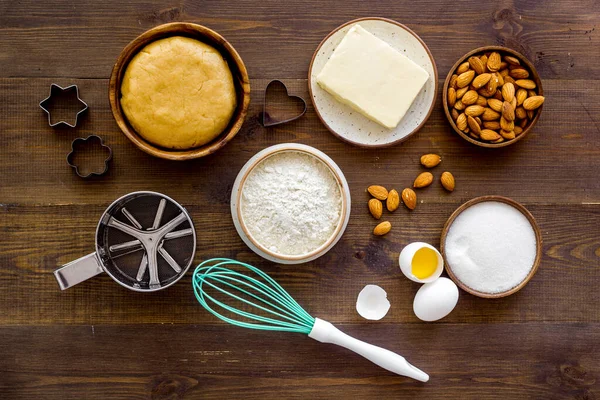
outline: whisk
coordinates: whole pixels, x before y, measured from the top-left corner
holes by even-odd
[[[205,309],[225,322],[241,327],[269,331],[281,331],[303,333],[320,342],[336,344],[353,351],[386,370],[424,382],[429,381],[429,375],[408,363],[402,356],[385,349],[358,340],[342,332],[328,322],[310,315],[273,279],[259,269],[248,264],[225,258],[215,258],[203,262],[195,270],[193,276],[193,287],[196,298]],[[255,308],[252,312],[238,309],[216,298],[225,297]],[[235,315],[245,320],[234,319],[222,314],[222,312]],[[228,267],[240,269],[247,273],[239,272]],[[261,311],[264,315],[256,314]]]

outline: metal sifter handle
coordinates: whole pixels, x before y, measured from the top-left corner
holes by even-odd
[[[60,268],[54,272],[55,277],[62,291],[93,277],[103,272],[101,265],[96,252],[95,252],[65,264]]]

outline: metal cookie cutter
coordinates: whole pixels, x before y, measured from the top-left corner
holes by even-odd
[[[103,143],[103,139],[96,135],[91,135],[86,138],[77,138],[72,141],[71,148],[71,152],[67,155],[66,160],[69,165],[73,168],[78,176],[82,178],[87,178],[91,176],[100,176],[104,174],[108,171],[109,166],[109,162],[112,158],[112,149],[108,146]],[[74,163],[74,156],[78,150],[81,146],[90,145],[94,145],[93,141],[98,141],[102,149],[108,149],[108,154],[104,161],[103,165],[103,169],[98,171],[91,171],[86,174],[81,173],[80,170],[79,165]]]
[[[190,215],[180,204],[165,195],[156,192],[144,191],[130,193],[114,201],[106,210],[101,217],[96,230],[96,251],[64,265],[54,273],[61,289],[64,290],[104,272],[121,285],[129,289],[140,292],[150,292],[163,289],[177,282],[186,272],[193,262],[196,246],[196,235]]]
[[[50,89],[50,93],[48,97],[40,102],[39,105],[48,115],[48,123],[51,128],[60,124],[64,124],[72,128],[76,127],[78,120],[79,115],[84,112],[88,109],[88,105],[80,98],[77,85],[72,85],[64,88],[56,84],[52,83]],[[51,104],[53,97],[63,95],[64,93],[73,92],[75,92],[77,99],[82,106],[76,114],[74,124],[70,124],[69,122],[62,120],[52,123],[51,117],[51,113],[49,110],[49,105]]]
[[[288,90],[286,86],[282,81],[278,80],[272,80],[267,84],[264,95],[263,107],[263,111],[261,117],[261,122],[264,127],[270,127],[290,122],[300,118],[305,114],[307,110],[307,106],[306,101],[302,98],[298,96],[289,95]],[[303,109],[300,114],[294,116],[283,120],[279,120],[272,118],[269,112],[267,101],[267,96],[270,88],[274,87],[275,85],[279,85],[283,87],[289,99],[293,99],[298,102],[299,100],[303,105]]]

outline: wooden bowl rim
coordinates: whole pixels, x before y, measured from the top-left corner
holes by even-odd
[[[251,163],[247,168],[239,183],[239,189],[236,198],[236,209],[240,226],[248,239],[259,249],[263,252],[274,258],[287,261],[297,261],[307,259],[318,255],[330,246],[339,236],[343,227],[347,212],[347,206],[348,200],[343,186],[348,186],[347,180],[340,177],[333,165],[327,160],[321,157],[320,150],[304,145],[298,148],[296,144],[286,144],[281,147],[269,151],[269,147],[265,153]],[[274,252],[264,246],[254,238],[248,230],[244,221],[244,215],[241,209],[241,199],[245,183],[249,175],[257,166],[268,158],[284,152],[293,152],[304,153],[314,157],[326,165],[334,177],[338,185],[342,201],[341,208],[341,212],[337,226],[325,243],[309,253],[298,255],[286,255]]]
[[[186,160],[198,158],[214,153],[230,141],[240,130],[247,114],[250,101],[250,85],[248,73],[244,63],[238,52],[225,38],[215,31],[202,25],[186,22],[172,22],[156,26],[142,33],[126,45],[121,52],[114,65],[111,74],[109,84],[109,100],[114,118],[122,132],[139,148],[149,154],[160,158],[172,160]],[[180,35],[190,37],[189,31],[195,32],[199,38],[208,37],[221,44],[222,48],[217,48],[222,54],[224,49],[227,53],[227,59],[233,61],[239,72],[239,77],[234,76],[234,84],[239,87],[238,102],[236,109],[237,116],[233,116],[228,127],[210,142],[197,148],[182,150],[169,150],[155,145],[147,141],[131,127],[121,108],[120,99],[121,88],[117,86],[117,81],[122,79],[128,64],[139,51],[152,42],[168,37]]]
[[[541,231],[533,215],[521,204],[512,199],[503,196],[491,195],[487,195],[474,198],[460,205],[451,215],[446,222],[442,230],[440,241],[440,251],[444,259],[445,269],[449,276],[460,288],[469,293],[482,298],[500,298],[508,296],[517,292],[523,288],[528,283],[538,270],[542,254],[542,238]],[[522,213],[529,221],[535,233],[536,239],[536,256],[532,267],[525,279],[516,286],[503,292],[495,293],[488,293],[479,291],[471,288],[458,279],[454,273],[450,264],[445,254],[445,242],[448,231],[455,219],[464,211],[472,206],[484,202],[502,202],[514,207]]]
[[[525,56],[518,52],[507,47],[493,45],[495,46],[485,46],[477,48],[467,53],[459,59],[451,68],[444,82],[442,97],[444,112],[448,121],[456,133],[464,139],[471,143],[484,148],[500,148],[508,146],[517,142],[524,138],[536,124],[542,112],[543,105],[538,108],[533,120],[530,124],[519,136],[514,139],[496,144],[477,141],[458,129],[449,111],[447,101],[447,94],[449,83],[453,74],[457,70],[458,66],[464,62],[473,55],[490,51],[499,51],[511,54],[516,57],[530,69],[538,89],[538,94],[543,96],[543,89],[541,79],[537,71],[531,62]]]
[[[438,72],[434,57],[430,50],[423,40],[413,31],[405,25],[389,18],[377,17],[364,17],[349,21],[337,27],[328,34],[320,43],[313,54],[310,63],[308,74],[308,86],[311,102],[318,117],[326,128],[335,136],[340,139],[355,146],[363,148],[384,148],[393,146],[405,141],[418,132],[425,124],[428,120],[435,106],[438,90]],[[433,66],[435,82],[433,96],[433,100],[427,113],[422,122],[407,135],[401,138],[385,144],[367,144],[354,141],[347,138],[341,135],[331,128],[322,116],[319,110],[316,106],[313,95],[312,86],[312,72],[314,61],[319,51],[325,42],[334,34],[348,25],[367,20],[375,20],[387,22],[398,26],[414,36],[421,44],[425,49],[430,59]]]

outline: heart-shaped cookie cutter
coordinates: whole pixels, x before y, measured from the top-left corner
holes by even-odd
[[[261,122],[264,127],[271,127],[279,125],[293,121],[298,119],[304,115],[307,110],[307,106],[306,101],[302,98],[298,96],[293,95],[289,95],[288,87],[280,80],[276,79],[269,82],[265,88],[263,106],[263,111],[261,115]],[[272,86],[277,84],[281,85],[285,89],[287,97],[299,100],[303,105],[303,109],[301,113],[293,117],[282,120],[278,120],[271,118],[268,112],[267,97],[269,90]]]
[[[68,165],[72,167],[77,175],[82,178],[87,178],[91,176],[100,176],[104,174],[108,171],[109,166],[109,162],[112,158],[112,148],[104,144],[103,139],[99,136],[95,135],[91,135],[86,138],[80,137],[73,140],[71,146],[71,152],[67,155],[66,160]],[[101,147],[108,150],[108,155],[104,161],[104,168],[98,172],[92,171],[87,174],[82,174],[79,169],[79,166],[73,162],[74,155],[77,151],[77,147],[80,145],[85,144],[89,141],[93,141],[94,140],[99,141]]]

